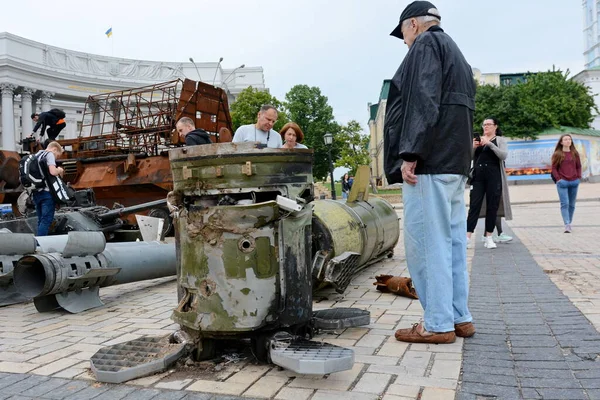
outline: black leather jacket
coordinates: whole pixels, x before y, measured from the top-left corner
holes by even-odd
[[[455,42],[438,26],[433,26],[417,37],[392,80],[387,102],[384,130],[384,144],[385,152],[384,167],[388,183],[402,182],[400,167],[403,161],[417,161],[415,174],[461,174],[467,176],[470,168],[473,132],[473,114],[475,106],[475,83],[471,69]]]

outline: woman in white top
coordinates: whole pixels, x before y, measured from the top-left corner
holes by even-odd
[[[289,122],[283,126],[279,133],[284,141],[282,148],[293,149],[307,149],[307,146],[302,144],[304,137],[304,135],[301,129],[297,124],[293,122]]]

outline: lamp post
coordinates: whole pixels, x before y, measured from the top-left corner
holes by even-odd
[[[328,150],[329,166],[330,171],[331,187],[331,191],[332,199],[336,201],[336,196],[334,179],[333,172],[334,170],[331,155],[331,148],[333,141],[333,134],[331,133],[326,133],[324,136],[324,141],[326,145]]]
[[[222,80],[221,86],[226,85],[227,82],[230,77],[239,69],[241,69],[245,67],[245,64],[243,64],[233,70],[229,75]]]
[[[197,72],[198,76],[198,80],[201,81],[202,81],[200,74],[200,72],[197,66],[192,57],[190,57],[189,60],[194,66]]]
[[[214,86],[215,81],[218,70],[220,65],[223,60],[223,57],[220,57],[219,61],[215,70],[215,75],[214,73],[213,81],[212,85]]]

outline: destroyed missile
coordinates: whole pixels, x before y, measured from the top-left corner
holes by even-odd
[[[14,284],[17,292],[26,297],[33,298],[37,310],[41,312],[62,308],[70,312],[75,313],[104,305],[99,296],[99,288],[138,281],[175,275],[175,245],[156,242],[127,242],[106,244],[104,236],[101,232],[70,232],[66,243],[62,249],[58,245],[55,252],[37,253],[26,255],[19,259],[13,272]]]

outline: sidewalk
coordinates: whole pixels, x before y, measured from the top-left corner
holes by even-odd
[[[397,343],[393,335],[396,329],[409,327],[421,317],[422,311],[418,301],[375,292],[374,276],[383,273],[408,276],[401,237],[393,258],[372,266],[356,277],[343,296],[327,289],[314,295],[314,310],[332,307],[359,307],[371,310],[371,325],[318,336],[316,339],[354,348],[357,362],[351,371],[316,377],[297,375],[274,366],[256,364],[253,359],[237,360],[215,366],[178,367],[161,374],[118,385],[96,383],[89,371],[89,357],[100,347],[129,340],[142,335],[165,335],[178,328],[169,318],[176,301],[174,279],[168,278],[100,289],[105,307],[74,315],[62,312],[38,313],[31,303],[0,308],[0,399],[232,399],[236,398],[369,400],[523,398],[600,398],[600,337],[600,252],[598,245],[600,226],[600,201],[582,201],[577,207],[572,234],[563,234],[558,202],[521,204],[513,207],[514,220],[506,224],[516,236],[513,242],[488,251],[479,243],[468,253],[471,264],[471,306],[478,332],[473,339],[459,339],[452,346]],[[511,196],[514,202],[538,201],[558,199],[553,185],[510,186]],[[579,200],[600,198],[600,184],[581,184]]]

